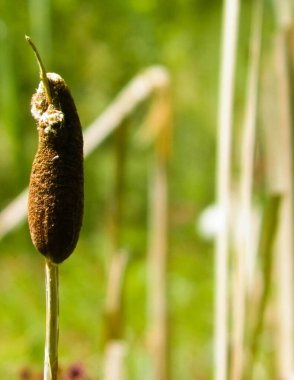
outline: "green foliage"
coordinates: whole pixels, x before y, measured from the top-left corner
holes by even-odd
[[[216,112],[219,64],[221,11],[221,2],[200,0],[196,1],[112,0],[104,2],[68,0],[16,1],[0,0],[0,70],[1,76],[0,121],[0,205],[4,206],[28,184],[29,171],[37,144],[37,132],[29,109],[30,98],[39,80],[37,67],[23,36],[28,33],[38,46],[47,70],[60,73],[70,87],[84,128],[99,115],[123,86],[139,71],[151,64],[158,63],[165,65],[171,72],[174,110],[174,143],[172,160],[170,166],[170,223],[171,227],[168,287],[169,291],[172,371],[175,379],[208,378],[212,364],[212,264],[211,247],[200,243],[194,230],[194,224],[200,210],[213,199],[214,183]],[[111,138],[85,162],[85,217],[80,242],[75,253],[61,268],[61,311],[60,361],[63,366],[73,361],[83,361],[95,379],[100,375],[103,361],[103,309],[105,298],[105,264],[109,246],[106,214],[113,181],[113,145]],[[0,330],[1,340],[0,361],[0,378],[16,378],[21,366],[30,365],[39,369],[43,359],[44,296],[43,275],[43,262],[28,240],[28,230],[26,226],[15,231],[0,244],[1,256],[0,297]],[[147,194],[150,154],[137,146],[135,139],[131,139],[127,166],[125,220],[123,243],[132,252],[127,274],[125,300],[126,334],[129,343],[128,360],[130,379],[142,378],[148,366],[146,327],[146,294]],[[130,134],[134,134],[143,117],[139,109],[131,122]]]

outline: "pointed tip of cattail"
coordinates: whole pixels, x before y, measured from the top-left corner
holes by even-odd
[[[39,68],[40,74],[40,78],[42,81],[44,85],[45,90],[48,103],[51,104],[53,103],[51,90],[49,82],[47,78],[46,71],[40,55],[35,45],[29,36],[25,35],[25,38],[31,47],[35,55]]]

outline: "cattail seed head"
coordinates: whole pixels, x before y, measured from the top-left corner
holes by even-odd
[[[38,135],[38,148],[33,162],[30,179],[28,207],[28,220],[31,237],[34,245],[45,257],[55,263],[59,263],[65,260],[73,251],[77,243],[82,222],[83,208],[83,142],[81,125],[73,99],[67,86],[64,81],[57,73],[46,73],[52,99],[48,99],[47,92],[42,80],[36,92],[32,97],[31,112],[37,123]]]

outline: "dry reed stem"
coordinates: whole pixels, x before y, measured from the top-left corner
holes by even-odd
[[[109,273],[108,282],[105,311],[106,325],[106,340],[107,338],[105,353],[104,380],[120,380],[124,379],[124,360],[126,348],[126,344],[123,340],[122,311],[122,296],[125,273],[129,255],[124,251],[119,251],[112,255]]]
[[[114,134],[115,141],[114,184],[113,194],[110,199],[111,208],[109,213],[110,223],[110,238],[112,245],[110,255],[110,262],[107,283],[105,310],[105,322],[106,338],[105,357],[104,380],[122,380],[124,377],[124,354],[126,349],[123,337],[123,297],[122,299],[125,273],[129,254],[121,249],[121,240],[123,221],[124,191],[126,167],[127,146],[128,134],[127,135],[128,120],[124,120]]]
[[[125,373],[124,362],[126,354],[126,346],[124,341],[120,340],[114,340],[110,341],[106,348],[106,352],[104,372],[104,380],[121,380],[125,379]]]
[[[122,339],[122,321],[121,308],[123,288],[125,273],[128,261],[129,255],[127,251],[121,250],[113,254],[111,259],[108,277],[108,283],[106,300],[105,311],[105,315],[107,319],[107,340],[118,340]]]
[[[121,248],[122,240],[121,231],[123,223],[124,205],[124,195],[125,185],[126,169],[127,159],[128,137],[128,120],[124,120],[119,128],[114,131],[114,176],[113,192],[110,196],[109,205],[109,222],[108,220],[110,238],[112,245],[111,252],[111,256],[117,254]]]
[[[133,79],[118,95],[111,104],[87,129],[84,136],[84,149],[85,155],[90,154],[114,129],[118,128],[122,121],[126,119],[142,101],[146,100],[150,95],[154,94],[158,90],[169,87],[170,83],[169,75],[166,69],[160,66],[152,66],[144,71]]]
[[[223,16],[223,25],[222,48],[220,83],[218,118],[218,140],[217,163],[217,184],[216,188],[217,202],[221,210],[223,219],[222,227],[217,235],[215,248],[216,252],[215,265],[215,320],[214,365],[214,380],[227,380],[228,340],[228,267],[229,233],[230,193],[231,178],[230,180],[231,164],[231,142],[232,126],[233,104],[234,84],[236,49],[238,30],[239,0],[226,0],[224,5]]]
[[[149,313],[148,318],[149,322],[150,336],[149,343],[153,361],[153,368],[152,379],[157,380],[167,380],[169,376],[167,310],[167,263],[168,257],[167,246],[168,224],[168,182],[167,169],[171,148],[171,140],[172,118],[170,93],[170,89],[167,85],[165,88],[158,89],[151,108],[147,118],[146,130],[145,131],[153,143],[154,149],[154,160],[150,185],[149,216],[149,220],[148,265],[148,285]]]
[[[281,221],[278,232],[277,257],[277,277],[278,311],[279,315],[278,320],[278,331],[277,335],[278,343],[277,356],[279,376],[286,379],[294,374],[294,364],[293,360],[294,354],[293,340],[294,338],[293,311],[294,306],[293,301],[293,288],[294,284],[293,275],[293,246],[294,248],[293,235],[294,222],[293,211],[294,207],[293,198],[293,121],[292,107],[293,103],[293,96],[291,93],[291,75],[289,63],[289,47],[286,40],[287,36],[285,31],[282,31],[276,40],[276,49],[275,53],[277,73],[278,93],[278,106],[279,114],[278,129],[277,133],[280,146],[278,158],[279,182],[277,180],[275,186],[279,186],[283,196],[283,200],[281,206]]]
[[[288,28],[291,24],[293,17],[293,1],[291,0],[274,0],[273,2],[275,7],[275,11],[278,27],[279,25],[280,30],[284,29],[284,30]]]
[[[251,44],[247,86],[247,93],[245,119],[243,129],[241,152],[240,172],[239,217],[239,221],[237,235],[236,262],[234,276],[235,280],[234,285],[232,312],[232,343],[231,374],[230,378],[233,380],[241,380],[243,371],[244,361],[244,334],[245,312],[245,305],[246,287],[248,290],[248,262],[256,250],[254,241],[252,241],[253,237],[252,217],[253,213],[252,204],[252,194],[255,139],[256,118],[258,85],[258,79],[262,32],[263,0],[256,0],[253,7],[252,28]]]
[[[293,196],[293,158],[292,137],[293,123],[292,106],[293,102],[290,88],[291,82],[291,76],[285,31],[285,26],[281,26],[281,30],[275,35],[273,56],[276,60],[271,59],[267,64],[265,74],[263,97],[264,139],[266,151],[266,167],[267,185],[271,193],[279,193],[282,197],[280,209],[280,222],[278,227],[275,251],[275,303],[273,308],[276,312],[275,354],[277,373],[275,378],[290,378],[293,374],[294,365],[293,360],[294,355],[293,342],[294,331],[293,320]]]
[[[167,258],[167,180],[166,166],[155,161],[151,183],[150,213],[149,218],[149,242],[148,265],[149,310],[150,340],[149,340],[153,361],[153,374],[152,379],[157,380],[168,380],[168,364],[167,341],[168,332],[167,329],[167,287],[166,280]]]

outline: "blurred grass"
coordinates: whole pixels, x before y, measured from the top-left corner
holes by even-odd
[[[213,316],[212,297],[213,261],[211,245],[201,242],[195,231],[195,220],[203,208],[213,200],[214,188],[216,111],[217,107],[221,18],[221,3],[216,1],[175,0],[166,2],[124,0],[99,3],[90,1],[60,0],[44,1],[46,24],[51,30],[43,31],[37,26],[38,13],[34,14],[34,2],[0,0],[0,82],[5,77],[15,95],[9,102],[11,122],[17,124],[10,128],[4,113],[8,99],[8,90],[2,91],[0,101],[0,206],[4,206],[28,184],[30,167],[37,144],[37,135],[29,109],[30,98],[38,82],[38,71],[33,57],[24,40],[24,35],[33,32],[31,37],[39,47],[47,70],[60,73],[70,86],[84,127],[100,114],[121,88],[136,73],[150,64],[159,63],[166,65],[171,72],[174,109],[174,139],[173,154],[170,166],[170,257],[168,277],[170,343],[172,375],[174,379],[208,379],[212,369],[212,330]],[[106,218],[113,181],[113,151],[111,137],[85,163],[86,192],[84,225],[76,252],[60,267],[60,365],[64,366],[77,361],[83,362],[94,380],[102,374],[103,355],[103,312],[108,246]],[[42,370],[45,315],[44,274],[43,258],[34,250],[29,238],[28,229],[25,224],[0,242],[1,257],[0,282],[0,378],[17,379],[18,372],[24,365]],[[148,353],[148,333],[146,329],[146,291],[147,197],[150,150],[143,151],[132,137],[128,155],[126,187],[127,187],[123,241],[132,254],[127,273],[125,295],[126,336],[128,343],[128,362],[129,379],[147,379],[150,360]],[[243,80],[246,64],[247,45],[246,24],[249,12],[245,13],[242,38],[240,43],[237,121],[240,117],[243,99]],[[136,112],[131,121],[130,134],[134,134],[144,117],[145,104]],[[7,141],[18,146],[21,158],[16,159],[14,146],[10,149]],[[8,57],[8,40],[10,48],[9,68],[5,67]],[[243,9],[250,8],[250,2],[244,2]]]
[[[94,379],[98,379],[102,371],[103,357],[103,308],[105,297],[105,260],[107,255],[105,238],[98,235],[89,239],[82,236],[77,249],[60,269],[60,365],[64,368],[73,362],[82,362]],[[21,251],[18,247],[12,247],[15,236],[10,236],[3,242],[11,248],[2,252],[2,261],[0,297],[1,301],[0,328],[1,341],[0,358],[0,377],[15,379],[21,368],[29,366],[38,370],[42,370],[45,315],[44,282],[44,259],[27,244]],[[194,373],[193,378],[209,373],[211,365],[212,305],[212,273],[211,256],[205,247],[196,254],[190,252],[195,243],[194,235],[184,245],[180,234],[173,239],[181,248],[178,252],[173,249],[169,266],[168,286],[171,340],[170,345],[172,370],[174,378],[181,378],[183,373]],[[128,342],[128,364],[131,378],[146,377],[148,372],[148,338],[146,330],[146,270],[144,256],[144,246],[139,254],[133,252],[127,273],[124,311],[126,322],[126,335]]]

